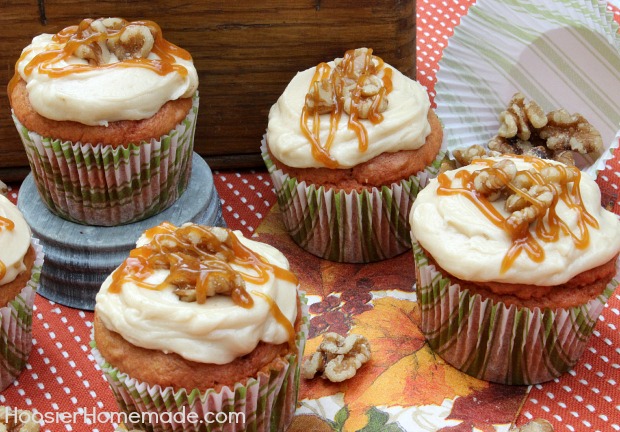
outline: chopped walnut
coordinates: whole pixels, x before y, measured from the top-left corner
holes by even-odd
[[[478,157],[486,157],[486,152],[485,148],[479,145],[473,145],[463,150],[457,149],[453,151],[453,155],[457,161],[459,163],[463,166],[471,164],[473,160]]]
[[[501,191],[515,176],[517,172],[517,168],[513,161],[506,159],[494,163],[490,168],[485,168],[481,170],[474,172],[474,187],[476,191],[489,196],[489,200],[493,201],[499,197]]]
[[[84,20],[80,23],[76,36],[81,41],[93,41],[89,43],[78,43],[73,55],[88,61],[91,65],[100,65],[107,64],[112,60],[111,53],[120,61],[132,58],[146,58],[153,48],[155,38],[148,26],[141,24],[128,23],[120,18],[102,18],[95,20]]]
[[[133,58],[146,58],[152,50],[155,40],[149,28],[145,25],[129,24],[116,33],[113,37],[111,34],[107,40],[107,46],[116,56],[119,60],[123,60]]]
[[[309,113],[327,114],[335,111],[339,103],[348,115],[356,114],[358,118],[367,119],[374,115],[384,112],[388,106],[387,92],[383,80],[378,76],[375,61],[371,50],[367,48],[361,48],[346,52],[345,58],[335,59],[335,67],[328,76],[312,84],[305,98],[305,106]]]
[[[599,153],[603,147],[601,135],[581,114],[571,114],[564,109],[559,109],[546,114],[536,102],[532,101],[525,103],[525,97],[520,93],[516,93],[511,100],[507,109],[501,112],[499,117],[500,125],[497,135],[488,142],[488,148],[503,154],[532,155],[540,158],[553,159],[569,165],[574,165],[573,150],[583,154]]]
[[[307,92],[305,103],[309,113],[312,114],[318,112],[318,114],[326,114],[332,112],[336,109],[337,105],[336,95],[333,82],[328,78],[316,82],[312,85],[308,93]]]
[[[0,406],[0,432],[38,432],[40,429],[40,425],[35,420],[35,415],[31,411],[23,410],[18,410],[5,406]]]
[[[7,196],[8,196],[8,187],[4,182],[0,181],[0,195]]]
[[[569,150],[576,151],[582,154],[597,153],[601,151],[603,147],[603,143],[600,133],[581,115],[577,113],[572,115],[563,109],[560,109],[547,114],[548,121],[547,125],[540,130],[540,137],[546,140],[547,147],[552,150]]]
[[[556,189],[550,185],[534,185],[525,193],[528,197],[522,205],[510,204],[515,208],[519,208],[518,210],[514,210],[507,220],[508,225],[512,227],[515,231],[519,231],[519,229],[528,225],[546,213],[553,203],[556,195]],[[505,204],[508,206],[508,199]]]
[[[506,138],[512,138],[516,137],[527,142],[530,138],[532,133],[532,129],[537,129],[546,125],[547,119],[543,110],[536,102],[532,101],[525,103],[525,96],[520,93],[516,93],[510,101],[507,109],[501,113],[499,118],[501,125],[497,135]]]
[[[309,358],[304,360],[301,368],[303,377],[309,379],[313,378],[318,372],[323,372],[322,376],[332,382],[341,382],[354,376],[359,368],[371,358],[370,344],[364,336],[355,334],[350,334],[346,338],[336,333],[330,332],[323,335],[323,340],[315,353]]]
[[[551,423],[546,420],[542,419],[536,419],[520,427],[511,428],[509,432],[553,432],[554,429]]]

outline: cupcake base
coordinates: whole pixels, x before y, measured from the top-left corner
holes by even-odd
[[[91,341],[92,353],[102,370],[114,393],[120,408],[127,416],[127,423],[148,431],[197,431],[285,431],[292,421],[296,408],[300,376],[300,361],[303,355],[308,327],[307,308],[305,296],[301,294],[302,308],[301,327],[296,338],[296,352],[280,359],[274,367],[267,371],[261,371],[254,377],[248,378],[246,382],[204,391],[184,389],[176,391],[171,387],[150,386],[131,377],[106,362],[97,349],[95,342]]]
[[[535,384],[551,380],[566,372],[577,362],[587,346],[588,340],[607,301],[617,286],[620,275],[620,260],[616,262],[616,275],[599,296],[582,306],[564,309],[527,309],[510,306],[471,294],[444,276],[428,263],[428,259],[420,245],[413,240],[413,251],[416,268],[417,285],[416,290],[420,311],[420,327],[432,349],[451,365],[464,372],[479,379],[505,384]]]
[[[389,186],[377,187],[359,192],[345,192],[307,184],[289,176],[275,166],[263,140],[261,148],[262,157],[268,169],[275,188],[285,227],[292,238],[299,246],[311,253],[322,258],[338,262],[361,263],[385,260],[411,249],[410,230],[408,219],[410,209],[418,193],[438,171],[439,167],[445,156],[445,152],[439,152],[433,163],[422,172]]]
[[[53,212],[63,218],[78,223],[89,225],[113,226],[142,220],[160,212],[172,205],[185,190],[189,180],[199,99],[197,93],[193,99],[193,105],[185,119],[167,134],[148,142],[130,143],[115,147],[108,145],[64,141],[50,137],[44,137],[24,127],[14,114],[13,119],[24,145],[38,191],[45,205]]]
[[[6,305],[0,309],[0,391],[6,389],[17,377],[26,366],[32,346],[32,318],[35,295],[38,288],[41,270],[44,258],[42,247],[37,239],[32,239],[32,245],[35,250],[36,256],[29,281],[15,298]]]

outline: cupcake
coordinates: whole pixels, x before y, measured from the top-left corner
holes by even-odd
[[[198,104],[198,77],[189,53],[165,40],[158,25],[150,21],[129,22],[119,18],[84,19],[79,25],[65,28],[58,33],[38,35],[23,51],[15,67],[15,75],[7,87],[14,121],[23,142],[37,187],[42,199],[52,212],[66,219],[83,224],[109,226],[137,221],[158,213],[170,206],[183,192],[188,184]]]
[[[140,421],[133,425],[157,431],[204,431],[205,422],[230,430],[284,430],[291,422],[296,406],[299,378],[299,361],[304,347],[307,321],[302,310],[303,297],[298,290],[298,283],[284,256],[271,246],[244,238],[241,234],[227,229],[188,224],[178,227],[165,223],[147,231],[125,261],[105,280],[96,298],[93,351],[110,384],[123,411],[141,413]]]
[[[40,273],[43,262],[43,254],[42,249],[37,240],[32,238],[30,229],[19,210],[5,197],[0,194],[0,325],[1,329],[0,340],[0,391],[8,387],[25,367],[32,347],[32,314],[35,294],[38,287]]]
[[[410,219],[417,280],[417,296],[420,309],[420,326],[430,345],[440,356],[460,370],[480,379],[509,384],[534,384],[557,378],[576,363],[586,347],[599,315],[618,283],[618,254],[620,250],[620,222],[617,216],[601,207],[600,189],[592,178],[573,166],[529,156],[478,157],[469,165],[440,174],[418,196],[411,210]]]
[[[428,94],[420,84],[410,79],[372,53],[372,49],[348,50],[343,57],[328,63],[321,63],[296,75],[270,110],[268,126],[262,148],[262,154],[276,189],[285,227],[298,245],[319,257],[342,262],[369,262],[390,258],[411,248],[407,215],[418,192],[435,173],[443,157],[441,124],[431,108]]]

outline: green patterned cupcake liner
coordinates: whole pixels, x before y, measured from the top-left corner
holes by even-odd
[[[131,419],[139,418],[144,421],[136,421],[132,425],[148,431],[200,432],[223,431],[235,432],[246,431],[285,431],[292,421],[296,409],[300,379],[300,365],[308,332],[308,312],[307,301],[304,293],[299,293],[302,304],[301,328],[296,337],[296,352],[280,359],[269,371],[262,371],[245,382],[206,391],[183,389],[176,391],[171,387],[150,386],[131,377],[106,362],[97,348],[93,338],[91,345],[93,356],[102,370],[112,389],[121,410]]]
[[[40,275],[44,258],[43,249],[38,240],[33,238],[32,246],[35,250],[36,255],[30,279],[18,295],[5,306],[0,309],[0,392],[10,386],[25,367],[27,363],[32,346],[32,318],[35,295],[39,285]]]
[[[190,113],[173,129],[158,139],[117,146],[64,141],[50,137],[44,137],[24,127],[13,114],[13,118],[27,154],[36,186],[43,201],[52,212],[63,218],[74,222],[91,225],[113,226],[142,220],[163,211],[175,202],[185,190],[190,178],[191,162],[199,99],[196,93]]]
[[[275,188],[284,224],[289,234],[298,245],[312,254],[331,261],[355,263],[373,262],[390,258],[411,249],[410,230],[408,216],[412,205],[419,191],[425,187],[429,180],[437,175],[440,166],[445,156],[445,152],[441,151],[431,165],[416,175],[389,186],[377,187],[360,192],[329,189],[298,181],[277,168],[271,159],[264,139],[261,147],[262,157],[268,169]]]
[[[432,349],[454,367],[470,375],[483,380],[506,384],[534,384],[548,381],[561,375],[575,365],[584,351],[598,319],[609,298],[617,286],[620,275],[620,260],[616,261],[616,275],[598,297],[581,306],[563,309],[519,308],[483,298],[478,294],[474,295],[438,272],[418,243],[413,240],[413,251],[416,267],[417,285],[416,292],[421,314],[420,327]]]

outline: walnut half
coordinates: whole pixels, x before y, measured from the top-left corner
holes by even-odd
[[[319,372],[323,372],[323,377],[332,382],[341,382],[353,377],[359,368],[371,358],[371,353],[369,341],[363,335],[353,334],[348,335],[346,338],[336,333],[330,332],[323,335],[323,340],[315,353],[304,361],[301,368],[301,373],[304,378],[311,379]]]
[[[603,148],[602,138],[599,132],[579,113],[571,114],[563,108],[545,114],[541,107],[534,101],[526,102],[523,94],[517,92],[510,101],[506,110],[501,112],[499,117],[500,125],[497,135],[488,142],[488,149],[505,154],[529,155],[541,158],[557,160],[568,165],[574,165],[573,151],[583,154],[599,154]]]

